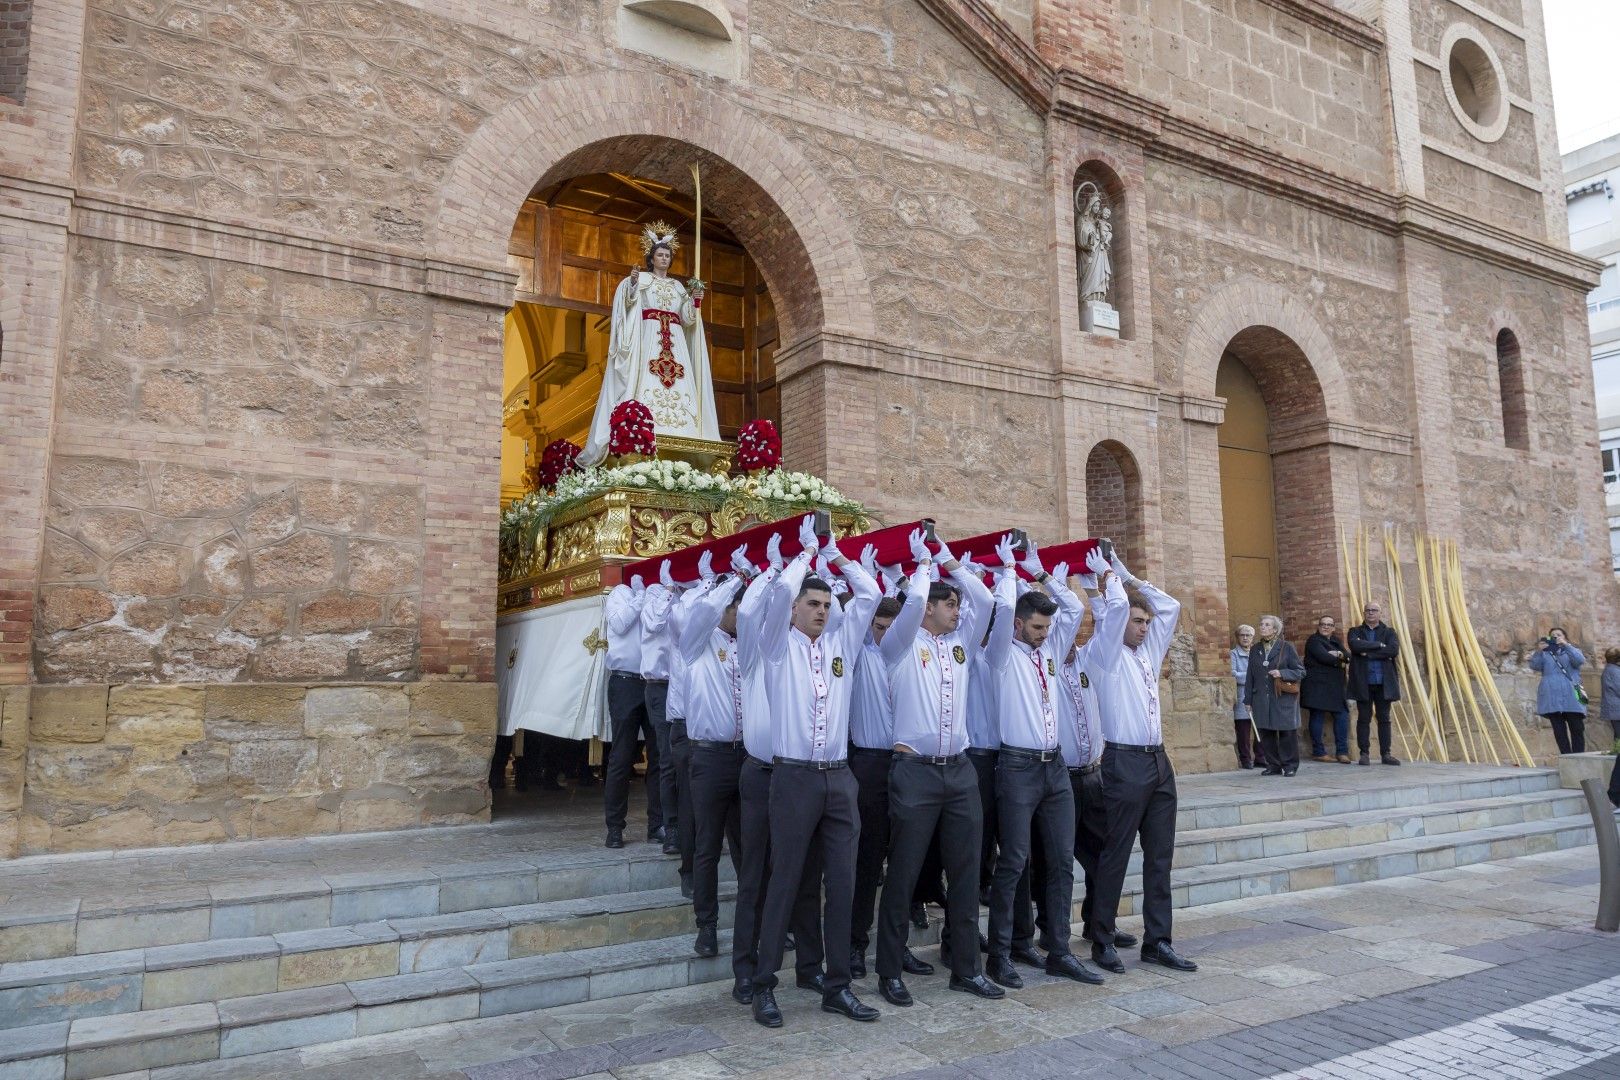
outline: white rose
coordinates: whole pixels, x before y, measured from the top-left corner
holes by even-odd
[[[637,485],[646,486],[647,481],[644,475],[637,475],[632,478],[632,482]]]

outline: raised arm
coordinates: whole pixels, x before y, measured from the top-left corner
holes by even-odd
[[[880,642],[880,650],[887,665],[893,667],[910,651],[924,618],[930,582],[928,563],[920,559],[905,588],[902,608]],[[922,546],[921,531],[913,531],[912,544],[914,551]]]
[[[622,583],[611,589],[604,607],[605,622],[609,632],[618,635],[626,634],[637,626],[641,613],[642,594],[630,586]]]
[[[984,658],[987,669],[999,675],[1011,654],[1014,634],[1014,617],[1017,576],[1016,571],[1009,565],[1002,568],[997,575],[994,597],[996,614],[984,651]]]
[[[695,662],[708,647],[712,636],[739,583],[730,574],[713,579],[684,597],[681,605],[685,610],[679,633],[679,647],[682,657],[689,663]]]
[[[1086,646],[1088,651],[1087,664],[1095,663],[1101,668],[1105,662],[1101,655],[1103,651],[1094,647],[1103,642],[1114,642],[1113,658],[1117,658],[1118,648],[1122,643],[1124,632],[1130,613],[1128,597],[1118,577],[1112,574],[1106,574],[1103,594],[1093,601],[1092,609],[1094,621],[1093,633]],[[1112,658],[1107,663],[1112,664]]]
[[[761,643],[765,625],[771,613],[771,602],[774,596],[780,571],[773,567],[765,570],[751,581],[739,605],[738,616],[738,653],[740,666],[745,670],[751,670],[761,659]]]
[[[1153,618],[1143,642],[1155,666],[1162,663],[1166,655],[1179,619],[1181,605],[1175,598],[1146,582],[1138,580],[1134,583],[1138,591],[1153,609]]]
[[[766,614],[760,640],[761,659],[767,663],[777,661],[786,656],[792,619],[792,606],[809,571],[815,549],[806,549],[789,562],[777,579],[771,604]]]
[[[1574,645],[1566,643],[1565,648],[1566,652],[1570,655],[1571,665],[1572,669],[1577,670],[1584,666],[1585,662],[1584,654],[1577,648]]]
[[[644,631],[650,634],[662,632],[666,628],[675,597],[673,591],[662,585],[654,585],[647,588],[641,612],[641,624]]]
[[[971,571],[959,561],[946,566],[951,578],[961,591],[961,611],[958,628],[964,641],[975,644],[982,640],[995,602],[990,589],[985,585],[980,575]]]
[[[840,573],[848,583],[852,597],[842,611],[843,621],[839,628],[845,639],[844,653],[852,658],[859,654],[881,597],[881,589],[877,582],[862,564],[842,558],[833,542],[829,540],[826,549]]]

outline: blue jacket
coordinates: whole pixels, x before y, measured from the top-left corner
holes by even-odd
[[[1530,655],[1529,666],[1542,675],[1537,692],[1536,711],[1538,715],[1547,716],[1557,713],[1575,713],[1584,715],[1587,709],[1576,697],[1574,687],[1580,676],[1580,669],[1584,664],[1584,655],[1572,645],[1565,644],[1537,650]]]

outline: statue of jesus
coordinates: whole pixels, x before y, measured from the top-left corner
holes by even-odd
[[[694,281],[692,291],[668,273],[678,241],[674,229],[660,221],[645,228],[642,238],[645,267],[632,273],[618,285],[612,305],[610,341],[604,378],[587,440],[579,460],[582,465],[596,465],[606,456],[609,443],[609,419],[613,409],[624,400],[636,399],[652,413],[655,434],[711,440],[719,440],[709,357],[699,310],[704,293],[702,283]]]

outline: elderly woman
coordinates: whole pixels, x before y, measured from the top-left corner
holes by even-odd
[[[1231,670],[1236,689],[1233,713],[1235,748],[1241,769],[1247,770],[1253,767],[1260,758],[1256,741],[1251,710],[1246,702],[1249,652],[1253,645],[1255,633],[1253,626],[1244,624],[1237,627],[1235,634],[1236,645],[1230,650]]]
[[[1260,733],[1266,764],[1264,775],[1294,776],[1298,770],[1299,682],[1304,678],[1305,668],[1293,646],[1282,637],[1283,625],[1279,616],[1267,615],[1260,620],[1259,637],[1250,651],[1245,700],[1252,710],[1254,724]],[[1294,684],[1294,692],[1284,692],[1283,681]]]

